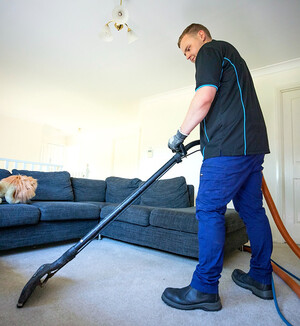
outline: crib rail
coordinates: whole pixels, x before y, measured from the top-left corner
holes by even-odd
[[[58,171],[62,171],[63,167],[63,165],[52,164],[50,163],[45,163],[29,161],[19,160],[4,158],[0,158],[0,168],[12,171],[12,169],[19,169],[37,171],[43,171],[47,172]]]

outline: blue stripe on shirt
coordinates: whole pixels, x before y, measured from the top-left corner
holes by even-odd
[[[224,57],[224,59],[228,61],[233,67],[235,72],[238,86],[240,94],[240,98],[243,110],[244,118],[244,155],[246,155],[246,151],[247,147],[246,142],[246,117],[245,108],[242,95],[241,87],[239,81],[237,70],[234,64],[228,58]]]
[[[201,88],[207,86],[215,87],[218,91],[218,87],[216,85],[210,84],[204,84],[206,85],[202,85],[198,87],[195,91],[196,91]]]

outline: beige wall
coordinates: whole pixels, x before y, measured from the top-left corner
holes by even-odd
[[[65,169],[70,172],[72,176],[81,177],[87,177],[95,179],[104,179],[112,173],[113,138],[110,135],[106,130],[99,131],[95,130],[78,130],[76,133],[68,137],[67,150],[67,155],[65,163]]]
[[[0,139],[1,137],[0,157],[22,160],[38,162],[41,160],[41,155],[44,142],[45,143],[54,143],[62,145],[66,145],[66,139],[63,133],[59,130],[43,124],[28,121],[3,115],[0,114]]]
[[[121,133],[126,134],[126,129],[137,120],[137,112],[138,104],[130,103],[126,106],[121,103],[113,108],[111,103],[103,103],[99,97],[93,93],[89,94],[71,89],[69,85],[65,85],[60,81],[56,83],[36,76],[24,73],[24,71],[15,71],[13,72],[0,74],[0,135],[2,142],[0,149],[0,157],[29,161],[48,163],[47,147],[49,143],[52,146],[64,147],[62,156],[54,158],[54,164],[62,164],[75,176],[87,176],[97,178],[104,178],[112,173],[114,140]]]
[[[119,106],[114,106],[110,103],[104,103],[97,93],[86,93],[77,89],[73,89],[68,85],[62,83],[45,80],[41,77],[27,75],[21,71],[18,74],[15,72],[11,74],[5,72],[0,74],[0,115],[3,115],[44,125],[45,124],[55,127],[69,134],[75,134],[78,128],[87,129],[97,129],[106,128],[110,125],[112,121],[118,124],[129,115],[137,108],[132,104],[125,106],[120,103]]]
[[[190,101],[194,93],[193,86],[171,92],[146,99],[140,105],[140,113],[139,117],[141,132],[140,152],[139,173],[140,178],[146,179],[152,174],[173,156],[167,145],[168,139],[176,133],[184,117]],[[203,157],[198,153],[186,159],[184,159],[182,163],[175,165],[163,178],[169,178],[180,175],[184,175],[188,183],[194,184],[198,188],[199,168]],[[199,138],[199,130],[196,128],[188,138],[188,142]]]

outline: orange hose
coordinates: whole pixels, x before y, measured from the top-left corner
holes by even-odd
[[[282,270],[275,264],[272,262],[271,262],[273,270],[292,290],[296,293],[300,300],[300,285],[294,281],[291,277]]]
[[[274,202],[268,188],[265,180],[263,175],[262,182],[262,191],[269,208],[275,223],[278,229],[285,240],[289,246],[298,257],[299,259],[300,257],[300,249],[291,237],[283,224]]]
[[[263,175],[262,177],[262,190],[263,194],[271,213],[275,223],[278,229],[285,240],[294,253],[300,258],[300,249],[291,237],[283,224],[275,204],[270,193]],[[300,285],[293,280],[289,275],[282,270],[275,264],[271,262],[273,270],[297,295],[300,299]],[[244,247],[245,251],[251,252],[251,247]]]
[[[275,264],[272,262],[271,262],[273,270],[290,288],[294,291],[299,298],[300,298],[300,285],[293,280],[289,275],[282,270]],[[243,246],[243,251],[250,252],[251,254],[251,248],[246,246]]]

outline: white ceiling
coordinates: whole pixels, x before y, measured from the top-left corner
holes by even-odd
[[[250,70],[300,57],[300,0],[211,0],[207,1],[197,0],[123,0],[123,4],[129,11],[129,26],[140,36],[137,41],[128,45],[125,30],[113,30],[115,40],[111,43],[106,43],[100,40],[98,35],[104,24],[110,20],[112,9],[121,2],[117,0],[0,0],[0,73],[8,78],[21,75],[37,80],[41,83],[54,85],[62,90],[85,94],[100,104],[121,107],[138,101],[145,97],[194,84],[194,66],[186,61],[177,46],[177,39],[184,28],[192,22],[202,23],[210,29],[213,38],[226,40],[236,46],[248,64]]]

